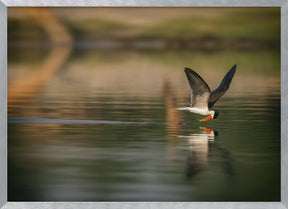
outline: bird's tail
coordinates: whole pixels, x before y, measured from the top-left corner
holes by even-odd
[[[189,110],[189,107],[183,107],[179,108],[175,108],[173,109],[182,110]]]

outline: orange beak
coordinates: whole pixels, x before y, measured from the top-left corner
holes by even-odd
[[[208,121],[212,119],[212,116],[210,115],[205,118],[199,121]]]
[[[199,128],[203,129],[204,132],[210,133],[214,130],[206,127],[201,127]]]

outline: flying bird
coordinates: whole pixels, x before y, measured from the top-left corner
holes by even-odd
[[[235,64],[225,76],[219,86],[219,87],[212,91],[212,93],[210,89],[206,82],[194,71],[186,67],[184,71],[185,71],[191,90],[191,100],[190,107],[186,107],[178,108],[175,109],[182,110],[186,110],[190,112],[202,115],[209,115],[200,121],[206,121],[217,118],[219,114],[217,110],[212,108],[217,101],[223,96],[228,89],[236,70],[236,66]]]

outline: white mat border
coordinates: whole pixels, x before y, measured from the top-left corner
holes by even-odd
[[[90,209],[94,208],[105,209],[123,208],[143,209],[141,208],[158,209],[182,209],[186,208],[197,209],[205,208],[214,209],[229,209],[233,208],[238,209],[283,209],[288,208],[288,152],[288,133],[287,129],[288,125],[288,54],[288,0],[187,0],[183,1],[167,0],[148,0],[144,1],[134,0],[73,0],[0,0],[0,206],[4,209],[62,209],[66,208],[73,209]],[[281,7],[281,202],[7,202],[7,7],[20,7],[28,6],[51,7],[57,6],[62,7],[87,7],[91,6],[106,7],[137,7],[141,6],[152,7],[228,7]]]

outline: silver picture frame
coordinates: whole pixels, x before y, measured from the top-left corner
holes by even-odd
[[[184,0],[180,1],[166,0],[109,0],[82,0],[78,1],[74,0],[55,0],[51,1],[45,0],[0,0],[0,208],[7,209],[61,209],[83,209],[88,209],[97,208],[101,209],[110,208],[136,209],[140,208],[161,209],[182,209],[186,208],[197,209],[205,208],[214,209],[229,209],[233,208],[242,209],[283,209],[288,208],[288,135],[287,126],[288,128],[288,0]],[[93,6],[98,7],[139,7],[143,6],[148,7],[239,7],[281,7],[281,201],[279,202],[8,202],[7,197],[7,7],[33,7],[39,7],[89,7]]]

